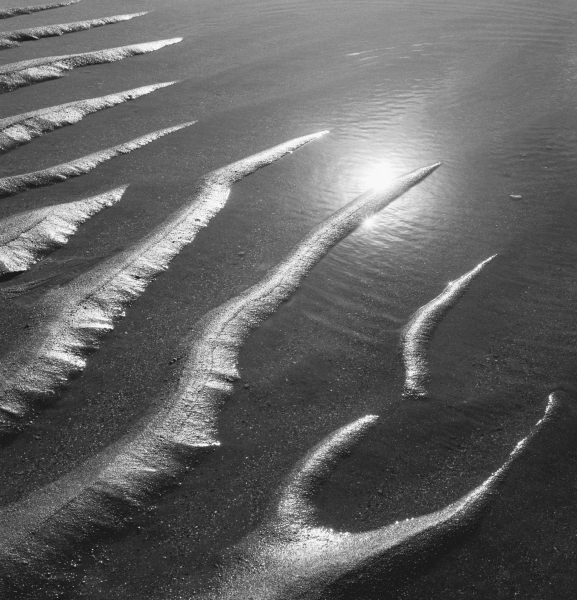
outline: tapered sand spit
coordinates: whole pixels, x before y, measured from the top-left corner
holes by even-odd
[[[183,38],[168,39],[124,46],[83,53],[45,57],[8,64],[0,66],[0,93],[7,93],[26,86],[63,77],[67,72],[76,68],[109,63],[152,52],[169,45],[179,43]]]
[[[402,335],[402,352],[405,369],[405,375],[404,396],[415,399],[419,398],[424,399],[427,395],[427,385],[429,378],[429,364],[427,356],[427,348],[434,331],[445,314],[450,310],[466,291],[471,283],[480,273],[487,264],[494,259],[496,254],[479,263],[472,269],[457,279],[448,283],[444,290],[438,296],[417,310],[411,318]]]
[[[79,3],[82,0],[64,0],[60,2],[20,7],[15,7],[0,9],[0,19],[5,19],[22,15],[26,15],[42,11],[58,8],[65,7],[70,5]]]
[[[38,26],[31,28],[0,32],[0,50],[15,47],[26,41],[32,41],[49,37],[55,37],[70,33],[83,31],[98,27],[130,20],[148,13],[140,11],[139,13],[125,14],[74,22],[68,23]]]
[[[81,224],[106,207],[112,206],[122,198],[127,186],[121,186],[104,193],[74,201],[16,214],[0,221],[0,275],[25,271],[47,253],[66,244]]]
[[[0,179],[0,198],[9,197],[28,190],[60,183],[72,178],[87,174],[101,164],[116,157],[127,154],[148,144],[164,136],[194,124],[194,121],[152,132],[129,141],[58,165],[41,170]]]
[[[140,87],[99,97],[85,99],[45,108],[0,119],[0,151],[7,151],[27,143],[33,139],[62,127],[77,123],[86,116],[105,109],[110,108],[135,99],[176,83],[177,82],[164,82]]]

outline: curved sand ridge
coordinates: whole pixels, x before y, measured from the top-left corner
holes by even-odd
[[[190,202],[172,215],[141,241],[61,287],[50,291],[36,306],[31,324],[14,346],[14,350],[0,360],[0,432],[13,433],[22,426],[24,418],[30,416],[35,403],[50,396],[74,374],[83,370],[88,352],[93,349],[104,333],[112,329],[116,318],[122,316],[128,303],[142,294],[149,282],[165,269],[182,248],[193,241],[196,236],[225,205],[233,183],[320,137],[324,132],[294,139],[216,170],[201,179],[194,190]]]
[[[125,58],[144,54],[155,51],[169,45],[179,43],[183,38],[167,39],[82,53],[33,59],[0,66],[0,94],[10,92],[19,88],[46,81],[63,77],[66,73],[74,68],[114,62]]]
[[[0,275],[24,271],[50,251],[65,245],[80,225],[106,207],[112,206],[122,198],[127,186],[121,186],[98,195],[83,199],[16,214],[0,221]]]
[[[47,186],[63,182],[71,178],[80,176],[88,173],[104,162],[116,157],[129,153],[150,143],[164,136],[194,124],[194,121],[152,132],[116,146],[90,154],[80,158],[45,169],[24,174],[0,178],[0,198],[11,196],[35,188]]]
[[[436,327],[445,314],[459,299],[465,292],[474,278],[480,273],[485,266],[498,255],[493,255],[480,263],[472,269],[457,279],[448,283],[442,293],[416,311],[405,328],[402,335],[402,353],[405,370],[405,381],[403,394],[407,397],[423,399],[427,397],[427,384],[429,377],[429,369],[427,357],[427,345]]]
[[[62,127],[77,123],[86,116],[101,110],[113,107],[151,93],[159,89],[174,85],[177,81],[173,81],[144,86],[99,97],[85,99],[45,108],[0,119],[0,151],[7,151],[27,143],[33,139]]]
[[[374,190],[357,198],[312,230],[291,253],[259,282],[234,298],[208,313],[194,327],[189,339],[189,348],[178,382],[158,411],[132,435],[120,440],[76,471],[0,511],[0,565],[11,571],[20,564],[29,569],[31,562],[44,562],[56,558],[66,545],[91,537],[95,529],[119,526],[135,507],[141,507],[165,482],[173,480],[193,457],[198,457],[219,443],[216,436],[216,422],[221,402],[232,392],[231,381],[238,377],[237,360],[239,352],[250,332],[267,318],[294,293],[311,268],[337,243],[359,226],[366,217],[377,212],[431,174],[438,164],[415,171],[399,179],[386,189]],[[238,166],[230,165],[228,177],[238,171]],[[224,174],[211,177],[222,182]]]
[[[147,11],[129,14],[125,14],[68,23],[48,25],[10,31],[6,31],[0,32],[0,50],[19,46],[21,42],[38,40],[43,38],[60,36],[65,34],[88,30],[94,28],[130,20],[137,17],[146,15]]]
[[[216,406],[232,389],[231,382],[238,378],[237,362],[238,354],[249,332],[271,315],[297,288],[313,266],[327,253],[330,248],[354,230],[369,216],[381,210],[432,173],[440,164],[436,164],[412,172],[395,180],[390,186],[365,193],[339,210],[310,232],[294,250],[262,280],[241,294],[208,313],[197,325],[191,344],[191,354],[186,363],[177,396],[185,400],[193,415],[182,414],[172,427],[183,431],[177,438],[184,445],[189,444],[190,427],[197,423],[202,426],[196,431],[192,431],[192,438],[205,436],[207,442],[216,443]]]
[[[33,13],[72,5],[80,2],[82,0],[64,0],[60,2],[20,7],[15,7],[0,9],[0,19],[4,19],[11,18],[16,16],[32,14]]]
[[[279,491],[277,501],[272,507],[269,519],[243,540],[234,551],[234,558],[219,575],[211,592],[202,598],[216,600],[245,600],[256,598],[291,600],[333,597],[331,592],[342,592],[344,588],[358,589],[358,583],[368,576],[376,574],[381,578],[392,575],[396,569],[406,570],[412,558],[420,558],[433,551],[441,544],[453,539],[475,522],[492,498],[513,464],[534,437],[557,413],[561,400],[556,394],[551,394],[544,415],[531,430],[528,436],[518,443],[503,465],[479,486],[460,499],[435,512],[397,522],[369,531],[354,533],[336,531],[319,525],[311,499],[331,473],[341,458],[347,455],[376,421],[376,416],[366,416],[330,434],[307,454],[295,468]]]

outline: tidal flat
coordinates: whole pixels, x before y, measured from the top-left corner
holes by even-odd
[[[568,0],[463,0],[122,0],[0,0],[0,184],[0,254],[3,266],[0,282],[0,597],[12,600],[320,599],[325,600],[574,599],[577,517],[577,331],[574,315],[577,213],[573,181],[577,159],[575,3]]]

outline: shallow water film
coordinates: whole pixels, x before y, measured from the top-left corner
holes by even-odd
[[[577,215],[573,180],[577,175],[577,6],[574,1],[314,0],[67,0],[34,4],[28,0],[0,0],[0,335],[0,597],[9,599],[122,600],[230,599],[417,600],[440,599],[574,599],[577,552],[577,327],[575,322]]]

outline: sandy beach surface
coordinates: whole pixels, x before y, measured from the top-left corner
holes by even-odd
[[[1,178],[47,169],[179,124],[196,122],[60,183],[26,190],[0,200],[0,219],[128,186],[121,199],[88,218],[68,240],[20,273],[9,273],[0,280],[0,373],[4,382],[14,375],[12,358],[52,310],[42,299],[74,287],[77,278],[129,251],[196,196],[203,175],[283,142],[325,130],[331,131],[231,185],[228,199],[197,232],[114,313],[114,328],[102,335],[79,375],[36,404],[0,447],[0,524],[12,537],[0,532],[0,587],[6,599],[151,600],[189,598],[351,599],[572,599],[576,594],[577,524],[577,333],[575,311],[577,248],[575,186],[577,153],[577,7],[573,1],[334,0],[87,0],[0,21],[5,32],[149,11],[143,16],[31,41],[0,51],[0,76],[10,63],[179,38],[183,40],[135,57],[70,69],[62,76],[1,94],[0,118],[165,82],[177,82],[93,113],[1,154]],[[204,315],[260,281],[313,228],[364,191],[439,160],[441,167],[317,259],[307,275],[245,339],[239,349],[239,379],[225,377],[211,432],[195,451],[162,438],[146,455],[153,463],[162,450],[168,467],[143,467],[137,484],[128,479],[89,496],[93,513],[63,518],[54,508],[62,490],[83,489],[127,440],[136,439],[173,398]],[[487,480],[542,417],[550,393],[563,389],[551,419],[530,439],[478,513],[427,538],[427,531],[398,549],[394,530],[387,548],[356,564],[362,551],[336,550],[333,564],[327,561],[329,543],[304,541],[266,526],[279,489],[304,455],[334,431],[368,414],[380,419],[305,497],[316,505],[316,531],[365,532],[447,507]],[[404,395],[403,330],[413,314],[453,281],[497,253],[438,322],[426,343],[427,393],[418,399]],[[123,485],[146,488],[146,497],[127,502]],[[0,9],[29,5],[28,0],[0,0]],[[30,370],[41,364],[31,353]]]

